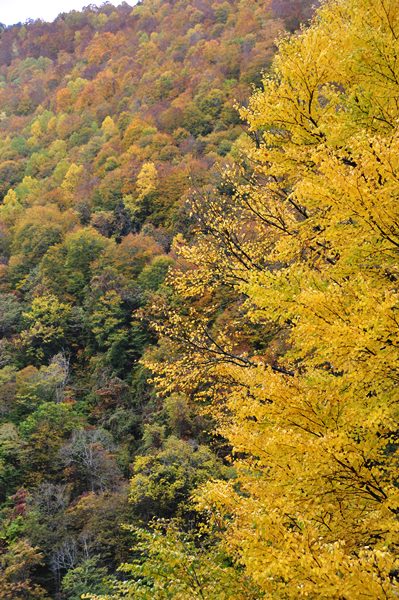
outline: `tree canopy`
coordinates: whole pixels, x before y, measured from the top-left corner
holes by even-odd
[[[0,195],[0,331],[0,596],[12,599],[143,599],[260,600],[398,598],[398,336],[399,8],[395,0],[325,0],[312,18],[309,2],[146,0],[134,7],[103,5],[60,16],[53,24],[34,22],[0,31]]]

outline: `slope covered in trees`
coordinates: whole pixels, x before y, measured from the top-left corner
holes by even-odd
[[[183,532],[200,523],[188,500],[194,489],[211,478],[231,478],[225,442],[211,434],[210,417],[193,408],[191,394],[175,392],[160,400],[149,383],[149,369],[139,362],[146,348],[155,344],[158,335],[151,325],[154,302],[182,303],[164,281],[168,268],[178,260],[179,234],[192,239],[196,225],[188,201],[194,188],[205,198],[214,186],[225,189],[219,172],[241,154],[247,134],[233,103],[245,103],[263,71],[270,66],[278,36],[308,17],[310,2],[239,0],[146,0],[133,9],[125,3],[116,8],[108,4],[62,15],[53,23],[29,22],[0,30],[0,382],[0,597],[5,600],[57,598],[75,600],[84,592],[105,593],[110,589],[104,578],[130,557],[132,544],[140,558],[148,554],[144,530],[134,534],[121,528],[122,523],[145,526],[154,518],[179,518]],[[240,590],[243,598],[255,593],[253,583],[239,575],[222,551],[213,546],[214,560],[201,550],[198,560],[221,589]],[[162,347],[152,350],[156,362],[162,361]],[[146,569],[158,564],[148,558]]]
[[[281,42],[270,73],[240,115],[247,120],[253,139],[242,143],[243,162],[227,170],[219,189],[193,198],[198,234],[191,240],[176,239],[175,246],[180,260],[167,277],[173,292],[158,294],[153,303],[154,327],[160,336],[158,348],[146,353],[145,364],[155,372],[160,395],[180,394],[194,399],[215,420],[217,433],[228,442],[232,472],[200,486],[192,497],[201,525],[194,540],[175,531],[176,524],[160,524],[146,541],[148,560],[135,557],[121,569],[132,578],[117,588],[112,598],[270,598],[395,599],[398,595],[398,325],[399,63],[399,8],[396,0],[332,0],[325,3],[309,29]],[[244,591],[228,573],[229,564],[216,551],[227,553],[241,574],[240,584],[254,583]],[[216,587],[208,587],[210,572]]]
[[[307,17],[306,3],[145,2],[134,9],[105,7],[62,16],[53,24],[34,23],[5,30],[1,35],[1,218],[0,476],[1,480],[0,597],[7,599],[44,598],[76,599],[86,592],[94,598],[245,600],[265,598],[395,599],[398,595],[398,424],[397,393],[398,227],[399,9],[395,0],[329,0],[308,29],[280,41],[269,74],[261,78],[261,69],[270,67],[276,35]],[[240,121],[232,106],[235,98],[243,104]],[[247,103],[251,81],[260,86]]]

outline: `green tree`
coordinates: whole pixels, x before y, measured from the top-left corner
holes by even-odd
[[[70,571],[63,577],[61,588],[63,592],[68,600],[80,600],[83,594],[90,590],[96,594],[106,594],[110,589],[109,585],[106,583],[107,571],[104,567],[99,567],[97,559],[94,557],[86,560]]]
[[[125,580],[121,582],[114,581],[113,593],[100,597],[92,586],[92,592],[86,596],[92,600],[116,600],[120,598],[139,600],[165,600],[169,599],[184,600],[191,598],[198,600],[259,600],[262,596],[261,592],[237,570],[232,566],[227,556],[203,536],[197,536],[180,532],[177,524],[158,521],[151,532],[137,528],[131,528],[136,550],[140,551],[141,557],[131,563],[123,564],[120,570]]]
[[[21,333],[21,343],[27,355],[40,362],[45,357],[52,356],[61,350],[66,342],[71,326],[72,314],[72,305],[59,301],[56,296],[50,294],[34,298],[30,310],[23,314],[29,326]]]
[[[192,491],[201,483],[223,471],[221,464],[207,447],[198,445],[193,441],[192,443],[170,436],[163,443],[159,449],[154,449],[147,454],[136,458],[133,469],[134,473],[131,482],[130,500],[133,504],[135,512],[146,520],[156,515],[166,517],[172,516],[180,506],[182,510]]]
[[[92,228],[86,228],[69,233],[61,244],[53,246],[42,259],[40,266],[40,274],[43,280],[55,293],[76,297],[79,301],[83,300],[93,273],[96,260],[100,258],[103,252],[113,246],[111,242],[102,236]]]

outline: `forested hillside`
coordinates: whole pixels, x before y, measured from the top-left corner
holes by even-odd
[[[62,15],[53,23],[32,22],[2,29],[0,36],[0,384],[0,598],[6,600],[123,600],[395,599],[399,596],[398,391],[399,7],[396,0],[325,0],[310,23],[312,3],[305,0],[168,0],[144,0],[134,8],[108,4]]]
[[[0,595],[1,599],[50,598],[77,599],[85,591],[104,593],[111,588],[102,579],[131,557],[132,545],[140,558],[147,552],[121,524],[148,527],[153,518],[180,518],[185,532],[195,528],[198,518],[186,502],[195,488],[212,477],[232,477],[225,456],[228,451],[225,441],[212,433],[211,419],[194,407],[191,396],[174,392],[161,399],[154,391],[150,369],[140,361],[145,350],[156,345],[154,293],[173,302],[174,292],[163,282],[169,267],[178,261],[175,247],[180,235],[192,240],[195,235],[194,192],[205,196],[222,184],[222,169],[240,157],[247,131],[234,105],[248,102],[252,84],[260,85],[263,70],[270,68],[277,37],[309,17],[310,2],[146,0],[133,9],[125,3],[116,8],[108,4],[62,15],[52,24],[37,21],[2,29],[0,37],[0,428]]]
[[[251,598],[294,600],[301,598],[347,600],[397,598],[399,593],[398,394],[399,103],[399,6],[396,0],[330,0],[319,10],[310,28],[280,43],[271,70],[240,115],[247,121],[253,139],[242,143],[242,160],[225,170],[223,186],[207,195],[199,193],[193,203],[198,232],[193,240],[174,242],[181,260],[168,274],[171,296],[159,293],[153,302],[154,326],[160,337],[157,352],[146,353],[145,364],[155,372],[158,390],[166,399],[173,393],[196,399],[203,412],[213,416],[216,431],[228,443],[231,472],[200,485],[190,499],[202,522],[197,539],[191,540],[176,531],[176,525],[159,525],[153,537],[146,540],[149,559],[143,561],[134,556],[122,570],[133,577],[118,588],[112,598],[190,598]],[[225,551],[239,571],[231,573],[214,549]],[[246,577],[255,587],[242,590]]]

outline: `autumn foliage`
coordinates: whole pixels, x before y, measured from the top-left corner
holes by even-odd
[[[135,7],[104,5],[62,15],[52,24],[33,22],[0,31],[0,249],[2,258],[0,268],[0,595],[11,600],[100,598],[236,600],[319,598],[342,600],[393,598],[398,597],[398,305],[399,9],[395,0],[326,0],[313,17],[310,2],[144,0]]]
[[[184,262],[169,278],[180,303],[154,307],[161,339],[160,355],[148,354],[147,363],[154,371],[161,393],[184,392],[197,398],[218,422],[217,431],[229,442],[236,478],[209,482],[193,494],[198,510],[210,515],[210,522],[221,531],[222,545],[259,587],[258,595],[270,598],[395,598],[398,592],[397,387],[398,353],[397,349],[398,151],[398,55],[399,11],[395,1],[333,0],[320,9],[312,27],[298,35],[281,41],[271,72],[241,114],[248,122],[255,143],[244,143],[242,166],[227,170],[221,192],[201,196],[194,203],[199,230],[193,243],[179,243],[178,250]]]

